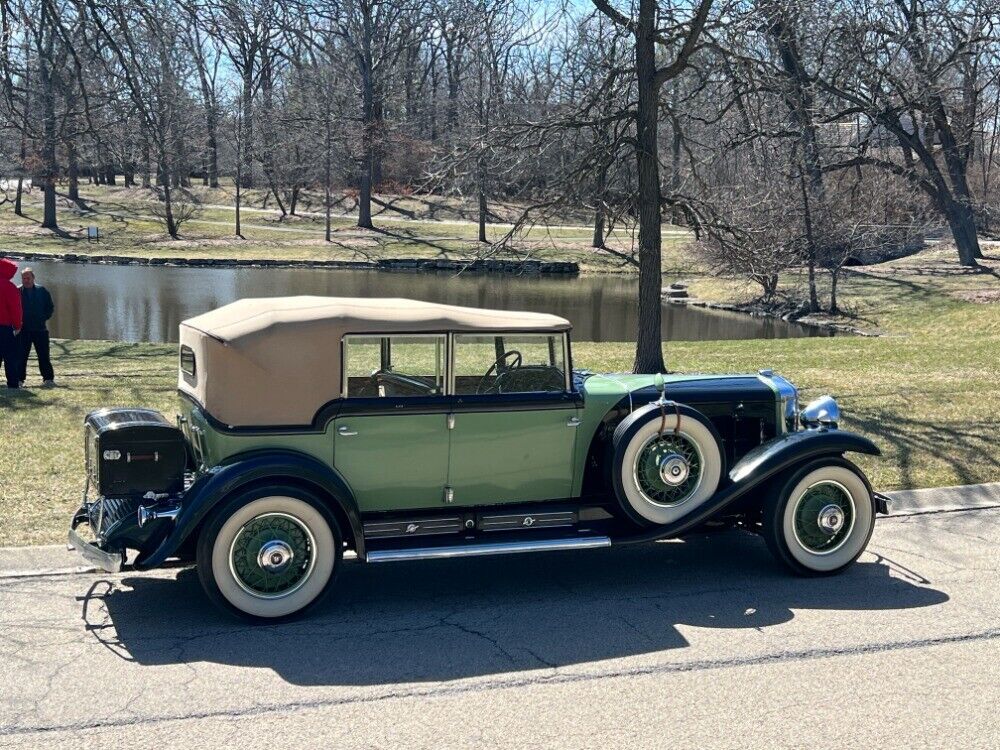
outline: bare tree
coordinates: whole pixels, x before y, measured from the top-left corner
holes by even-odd
[[[639,276],[637,345],[634,370],[638,372],[662,372],[666,370],[662,350],[661,319],[661,252],[662,200],[658,151],[660,92],[664,84],[682,74],[689,66],[700,47],[702,34],[708,22],[713,0],[699,0],[690,19],[681,20],[681,12],[672,6],[661,7],[656,0],[637,0],[637,13],[620,11],[608,0],[592,0],[595,7],[615,24],[631,33],[634,46],[637,99],[633,115],[636,127],[635,156],[637,167],[637,208],[639,228]],[[657,53],[658,45],[672,52],[670,62],[658,64]]]

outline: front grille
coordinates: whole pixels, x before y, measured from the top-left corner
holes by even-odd
[[[96,536],[102,536],[114,526],[127,517],[136,515],[140,500],[125,498],[102,498],[91,504],[88,510],[89,523]]]

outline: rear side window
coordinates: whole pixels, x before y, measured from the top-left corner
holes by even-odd
[[[192,349],[185,345],[180,346],[180,370],[193,378],[196,374],[196,360],[195,355]]]
[[[563,335],[527,334],[456,334],[454,338],[454,390],[458,395],[562,392],[566,390],[566,354]]]
[[[444,395],[446,336],[436,335],[349,336],[344,339],[344,391],[346,397],[371,398],[431,396]]]

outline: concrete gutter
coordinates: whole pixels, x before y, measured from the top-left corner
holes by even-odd
[[[996,483],[886,492],[890,502],[889,517],[897,517],[932,513],[979,510],[1000,507],[1000,481]],[[77,553],[67,550],[66,544],[28,547],[0,547],[0,591],[5,579],[69,575],[95,571],[93,567],[85,564]]]

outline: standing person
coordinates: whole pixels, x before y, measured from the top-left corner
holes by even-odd
[[[8,388],[18,388],[20,380],[21,352],[17,336],[22,326],[22,314],[21,297],[12,280],[17,271],[17,265],[8,259],[0,258],[0,355]]]
[[[44,386],[54,386],[54,373],[50,358],[49,335],[46,324],[54,312],[54,305],[50,294],[45,288],[35,283],[35,276],[31,268],[25,268],[21,275],[22,285],[20,289],[20,299],[23,312],[23,327],[19,336],[21,352],[20,385],[24,385],[27,374],[27,365],[32,345],[34,346]]]

